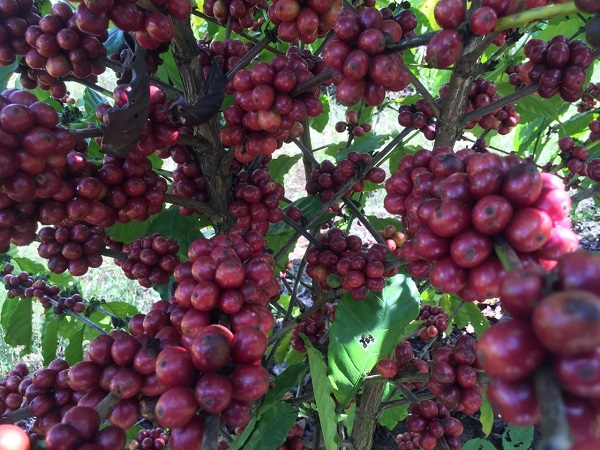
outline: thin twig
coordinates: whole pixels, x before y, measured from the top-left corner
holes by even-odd
[[[351,210],[353,214],[362,224],[365,227],[378,243],[385,245],[387,249],[387,245],[384,239],[373,226],[369,221],[362,213],[354,203],[352,199],[345,194],[342,198],[345,202],[346,206]]]
[[[65,314],[75,318],[96,331],[101,334],[107,334],[107,332],[98,325],[87,318],[77,313],[70,309],[64,309],[63,312]],[[59,306],[58,302],[53,299],[49,297],[46,297],[46,300],[54,306]]]
[[[421,82],[418,77],[415,76],[411,70],[408,70],[412,83],[416,89],[418,93],[422,95],[432,109],[435,118],[438,119],[440,116],[441,112],[440,108],[438,104],[434,98],[428,90]]]
[[[264,49],[265,49],[272,40],[267,36],[265,36],[247,53],[229,70],[225,76],[226,80],[230,81],[238,71],[246,67],[252,60],[256,56]]]
[[[204,423],[204,431],[202,441],[202,450],[218,450],[219,421],[219,414],[209,414],[205,416]]]
[[[109,90],[103,87],[89,81],[85,79],[78,78],[74,76],[69,75],[69,76],[63,78],[63,81],[72,82],[78,83],[103,95],[108,98],[113,99],[113,93]]]
[[[89,128],[73,130],[72,129],[71,133],[76,140],[84,139],[89,138],[96,137],[100,137],[104,134],[103,133],[100,127],[95,127],[93,128]]]
[[[297,223],[288,216],[284,214],[283,221],[290,226],[308,240],[319,249],[322,246],[320,241],[317,239]]]
[[[333,69],[327,69],[304,82],[296,86],[289,94],[292,98],[315,87],[331,79],[333,73]]]
[[[172,194],[165,194],[164,201],[168,203],[180,206],[184,206],[197,212],[209,215],[214,215],[214,210],[210,205],[206,203]]]
[[[529,95],[534,94],[537,90],[539,84],[536,83],[517,90],[513,93],[505,97],[501,98],[482,107],[474,110],[464,115],[463,119],[463,123],[466,124],[484,116]]]
[[[586,199],[598,196],[600,195],[600,183],[596,183],[595,185],[591,187],[577,192],[571,196],[571,200],[574,205]]]

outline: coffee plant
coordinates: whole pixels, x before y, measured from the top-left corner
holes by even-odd
[[[0,450],[99,450],[140,449],[204,450],[487,449],[598,450],[600,439],[600,253],[581,247],[574,222],[591,217],[600,203],[600,3],[596,0],[415,0],[399,3],[371,0],[185,0],[120,1],[0,0],[0,277],[0,337],[22,357],[0,374]],[[126,288],[113,299],[108,267],[118,265],[119,286],[143,287],[157,299],[146,309],[133,306]],[[91,273],[102,277],[103,297],[88,292],[85,279]]]

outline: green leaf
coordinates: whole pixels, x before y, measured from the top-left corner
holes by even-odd
[[[172,83],[174,87],[182,91],[184,90],[182,80],[171,50],[161,54],[163,62],[159,67],[155,75],[163,81]]]
[[[285,155],[281,155],[274,159],[270,162],[268,164],[269,171],[273,179],[279,183],[284,185],[284,177],[295,164],[300,160],[302,154],[291,155],[293,156]]]
[[[121,45],[123,44],[124,40],[124,35],[122,31],[116,27],[114,27],[108,30],[108,38],[103,44],[107,51],[107,54],[110,55],[117,54]]]
[[[505,430],[502,436],[503,450],[526,450],[530,449],[533,441],[534,430],[534,426],[524,427],[518,427],[510,424]]]
[[[306,355],[290,347],[289,351],[286,356],[284,362],[291,366],[301,364],[304,360]]]
[[[473,303],[466,302],[455,318],[456,325],[460,328],[464,328],[469,322],[475,330],[477,337],[479,337],[490,327],[488,319],[484,316],[479,308]]]
[[[65,358],[70,365],[72,365],[83,360],[83,344],[84,330],[85,326],[79,322],[73,321],[69,333],[63,337],[68,338],[69,342],[65,349]]]
[[[290,349],[291,333],[287,333],[281,340],[280,344],[276,350],[274,356],[275,361],[279,364],[282,364],[285,360],[286,356]]]
[[[462,450],[497,450],[495,446],[486,440],[481,438],[476,438],[478,439],[473,439],[468,441],[462,446]]]
[[[336,397],[341,405],[346,405],[354,396],[362,380],[375,365],[379,359],[390,354],[403,335],[404,329],[418,313],[418,302],[419,294],[413,280],[401,274],[389,279],[383,292],[371,292],[364,302],[356,302],[348,292],[344,294],[336,310],[336,316],[331,328],[328,353],[329,365],[329,374]]]
[[[365,215],[371,225],[377,230],[383,230],[386,226],[391,225],[395,227],[397,231],[404,229],[400,221],[396,219],[385,217],[381,218],[373,215]]]
[[[8,86],[8,82],[11,77],[15,72],[18,65],[18,61],[16,61],[8,66],[4,66],[0,67],[0,91],[4,91]]]
[[[157,215],[155,215],[142,222],[134,221],[124,224],[118,222],[106,229],[107,235],[120,242],[129,243],[137,238],[148,235],[148,231],[154,220],[156,219]]]
[[[349,147],[344,149],[336,155],[337,162],[338,161],[345,159],[350,151],[355,151],[359,153],[371,153],[380,149],[386,141],[390,139],[390,134],[384,134],[380,135],[369,133],[359,139],[355,139]]]
[[[95,117],[95,113],[96,109],[99,105],[107,103],[107,98],[99,94],[95,91],[89,88],[85,88],[83,94],[83,98],[84,106],[86,113],[88,117]]]
[[[521,115],[521,122],[527,123],[541,117],[545,117],[554,120],[558,119],[568,108],[569,104],[563,101],[559,96],[555,96],[549,99],[543,99],[536,94],[532,94],[519,100],[516,104],[516,109]],[[507,83],[498,83],[497,86],[499,94],[503,97],[515,91],[514,87]]]
[[[0,322],[4,331],[6,344],[13,346],[24,346],[23,354],[31,352],[32,336],[32,298],[7,298],[2,305],[2,311],[0,317]]]
[[[270,450],[275,449],[282,445],[286,440],[289,432],[295,424],[298,412],[296,408],[289,404],[284,402],[279,402],[262,410],[254,428],[248,438],[243,445],[244,450]]]
[[[159,213],[148,229],[148,234],[159,233],[165,237],[175,239],[179,244],[180,248],[178,254],[179,258],[183,261],[188,259],[187,250],[192,241],[201,236],[200,228],[208,225],[209,223],[207,218],[203,216],[193,215],[185,217],[180,214],[176,205],[173,205]]]
[[[355,420],[356,410],[356,402],[352,402],[349,408],[345,409],[342,414],[340,414],[342,424],[346,427],[347,432],[351,437],[353,429]]]
[[[387,408],[381,413],[378,420],[379,424],[389,429],[389,430],[393,430],[399,422],[405,419],[408,415],[408,410],[411,404],[407,403],[402,405],[393,407]]]
[[[307,350],[313,386],[322,433],[326,448],[328,450],[338,449],[340,444],[340,439],[337,430],[337,415],[335,409],[335,404],[331,394],[332,388],[331,383],[327,375],[327,366],[323,360],[323,354],[313,347],[311,343],[307,338],[303,337]]]
[[[494,420],[494,413],[491,406],[485,390],[482,393],[482,405],[480,409],[480,415],[479,419],[481,423],[484,434],[488,436],[491,432]]]
[[[265,405],[279,401],[293,387],[297,386],[299,381],[309,369],[308,364],[299,364],[294,366],[290,366],[277,377],[274,382],[275,387],[270,388],[264,399],[263,404]]]
[[[25,257],[15,256],[12,261],[18,266],[20,270],[25,271],[31,274],[42,275],[49,275],[49,281],[53,284],[57,285],[63,289],[74,286],[79,287],[79,281],[77,280],[67,271],[61,274],[56,274],[50,271],[42,264]]]
[[[323,111],[319,116],[315,117],[308,118],[309,126],[319,133],[322,133],[327,125],[330,117],[330,107],[329,100],[328,96],[321,94],[320,99],[323,105]]]
[[[47,365],[56,358],[58,343],[58,337],[59,319],[53,312],[51,308],[45,311],[45,317],[42,326],[41,347],[43,360],[43,364]]]

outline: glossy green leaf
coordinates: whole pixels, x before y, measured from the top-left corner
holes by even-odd
[[[2,310],[0,314],[0,323],[3,329],[5,337],[5,343],[11,346],[24,346],[22,354],[31,353],[32,337],[32,298],[6,298],[2,306]]]
[[[494,421],[494,414],[486,393],[485,388],[482,394],[482,405],[480,409],[480,415],[479,419],[481,423],[483,432],[487,437],[489,435],[492,429]]]
[[[323,132],[329,121],[330,117],[330,109],[329,100],[327,96],[321,94],[320,99],[323,105],[323,112],[319,116],[315,117],[311,117],[308,119],[310,127],[319,133]]]
[[[327,450],[339,449],[340,439],[337,430],[337,414],[335,410],[335,404],[331,395],[332,391],[332,386],[329,378],[327,375],[327,365],[325,364],[323,354],[313,347],[311,343],[307,338],[303,337],[307,350],[314,393],[323,437]]]
[[[481,438],[473,439],[468,441],[463,445],[462,450],[497,450],[495,446],[486,440]]]
[[[274,387],[270,388],[264,399],[263,404],[265,405],[276,402],[282,399],[286,393],[290,391],[290,389],[297,386],[301,378],[305,375],[308,370],[308,364],[304,363],[305,364],[300,364],[286,368],[282,373],[278,375],[274,382]]]
[[[0,66],[0,91],[4,91],[8,86],[8,82],[11,77],[15,72],[18,65],[18,61],[16,61],[8,66]]]
[[[119,47],[123,44],[124,40],[124,35],[122,31],[116,27],[114,27],[108,30],[108,38],[103,44],[107,51],[107,55],[111,55],[119,53]]]
[[[118,222],[106,229],[107,235],[120,242],[127,243],[131,243],[134,239],[148,235],[148,231],[153,221],[158,217],[155,215],[142,222],[134,221],[124,224]]]
[[[15,256],[12,261],[17,265],[20,270],[36,275],[49,275],[48,281],[53,284],[57,285],[63,289],[74,286],[79,288],[79,281],[72,276],[67,270],[61,274],[57,274],[49,271],[46,266],[38,262],[32,260],[26,257]]]
[[[84,107],[88,117],[95,117],[95,113],[96,109],[99,105],[108,103],[108,99],[95,91],[89,88],[85,88],[83,93],[83,97]]]
[[[182,80],[171,50],[169,50],[161,54],[161,59],[163,60],[163,64],[160,65],[155,75],[163,81],[172,83],[174,87],[182,91],[184,90]]]
[[[380,134],[368,133],[359,139],[354,139],[350,147],[344,149],[339,153],[336,156],[337,161],[347,158],[348,153],[351,151],[355,151],[359,153],[371,153],[379,150],[390,138],[390,134]]]
[[[519,427],[512,425],[508,425],[502,436],[503,450],[527,450],[531,448],[534,434],[534,426],[524,427]]]
[[[284,177],[289,171],[301,158],[301,154],[297,154],[292,156],[286,155],[281,155],[274,159],[268,163],[268,168],[272,178],[280,184],[284,184]]]
[[[243,448],[245,450],[270,450],[275,449],[283,444],[286,440],[288,434],[294,425],[298,412],[292,405],[284,402],[279,402],[259,409],[257,413],[256,420],[251,421],[246,427],[243,434],[238,437],[230,446],[230,450],[238,450]],[[249,433],[245,432],[249,429]]]
[[[83,346],[84,330],[85,326],[79,322],[73,321],[68,333],[63,336],[69,340],[69,342],[65,349],[65,358],[68,363],[72,365],[83,360]]]
[[[360,386],[361,381],[371,370],[379,359],[390,354],[403,335],[405,327],[414,319],[418,312],[418,302],[419,294],[413,280],[399,273],[388,281],[383,291],[378,293],[371,292],[365,301],[359,302],[354,301],[350,293],[345,293],[337,307],[335,318],[330,331],[328,355],[329,365],[329,374],[338,403],[344,406],[353,398]]]
[[[480,337],[489,327],[489,321],[482,313],[478,306],[473,303],[466,302],[457,315],[454,320],[458,328],[463,329],[469,322],[475,330],[477,337]]]
[[[59,322],[60,318],[53,313],[52,309],[48,309],[45,313],[44,321],[42,325],[41,350],[44,365],[48,365],[57,356],[58,342],[58,336]]]

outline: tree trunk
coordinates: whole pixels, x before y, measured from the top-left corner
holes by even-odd
[[[372,383],[365,385],[362,393],[359,399],[355,417],[354,426],[352,436],[352,442],[355,450],[371,450],[373,445],[373,437],[380,409],[382,396],[385,388],[385,383]]]

